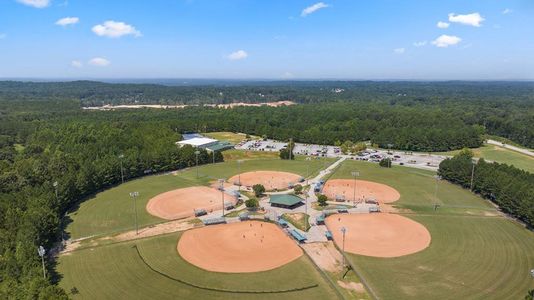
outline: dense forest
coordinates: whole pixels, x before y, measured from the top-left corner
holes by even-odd
[[[153,84],[115,84],[83,81],[66,83],[40,83],[0,82],[0,298],[62,298],[66,294],[54,285],[53,261],[47,260],[48,277],[43,279],[37,248],[41,244],[48,250],[59,240],[65,212],[91,194],[121,182],[121,161],[126,180],[148,174],[190,167],[196,159],[191,147],[177,148],[174,143],[179,140],[181,133],[195,131],[234,131],[266,136],[277,139],[322,144],[350,141],[370,141],[385,147],[417,151],[440,151],[480,146],[485,133],[500,135],[526,146],[534,147],[534,83],[477,83],[455,82],[432,83],[384,82],[252,82],[239,84],[225,82],[208,85],[168,86]],[[503,206],[504,210],[532,225],[532,175],[504,165],[486,163],[482,160],[476,165],[475,191]],[[292,99],[300,104],[286,107],[240,107],[225,109],[193,106],[182,109],[148,109],[101,111],[85,111],[81,107],[92,105],[135,103],[191,104],[241,102],[265,102]],[[443,161],[440,171],[443,177],[465,186],[470,162],[456,159]],[[202,150],[199,163],[212,162],[210,155]],[[221,154],[217,152],[216,161],[222,160]],[[57,197],[53,182],[57,182]]]
[[[280,112],[273,110],[250,110],[256,114],[267,113],[278,119],[290,115],[301,118],[314,118],[309,124],[321,126],[320,130],[330,127],[324,135],[327,139],[315,138],[315,130],[306,125],[307,133],[282,133],[274,138],[294,136],[296,141],[321,143],[338,139],[371,139],[370,134],[364,133],[353,136],[338,133],[348,128],[368,131],[366,127],[375,125],[385,129],[375,139],[381,144],[388,142],[397,148],[424,151],[445,149],[444,147],[418,146],[421,142],[415,140],[416,146],[408,145],[409,133],[401,133],[401,137],[387,140],[394,128],[403,128],[407,123],[413,127],[426,127],[434,115],[438,123],[450,117],[452,128],[460,124],[466,128],[474,127],[465,134],[470,136],[476,131],[504,137],[524,146],[534,149],[534,82],[392,82],[344,81],[288,81],[280,82],[198,81],[199,85],[121,84],[86,81],[62,82],[30,82],[0,81],[0,110],[3,103],[38,102],[62,101],[69,100],[82,106],[101,106],[107,104],[193,104],[247,102],[252,103],[291,100],[301,104]],[[451,134],[434,130],[428,134],[440,141]],[[262,133],[279,132],[278,127],[268,124],[263,126]],[[317,125],[315,115],[328,116],[327,120]],[[449,143],[449,148],[456,148],[461,137],[455,137],[456,141]],[[353,123],[359,120],[376,124],[359,124],[363,127],[355,127]],[[302,126],[297,126],[290,131],[302,130]],[[354,115],[349,116],[341,107]],[[433,127],[441,128],[443,124],[437,124]],[[237,130],[245,131],[241,125]],[[469,147],[479,144],[465,144]],[[161,81],[168,84],[174,81]],[[386,114],[388,120],[382,120]]]
[[[526,223],[529,227],[534,228],[534,174],[529,173],[509,165],[496,163],[489,163],[481,159],[474,164],[471,151],[463,151],[455,157],[441,161],[438,174],[449,181],[471,189],[476,193],[498,205],[501,210]],[[472,187],[471,185],[471,178],[473,174]]]

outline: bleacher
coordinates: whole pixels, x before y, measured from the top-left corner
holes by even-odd
[[[204,209],[195,209],[194,211],[194,215],[197,217],[205,215],[207,215],[207,211]]]
[[[306,236],[298,232],[297,230],[293,229],[294,230],[289,231],[293,238],[294,238],[300,243],[302,243],[307,240]]]
[[[325,223],[325,216],[326,215],[322,214],[316,217],[316,223],[319,225],[324,225]]]
[[[281,227],[286,228],[289,226],[288,222],[281,218],[276,222],[281,226]]]
[[[215,218],[207,219],[203,220],[204,225],[209,225],[222,224],[226,223],[226,219],[223,217],[217,217],[219,218]]]

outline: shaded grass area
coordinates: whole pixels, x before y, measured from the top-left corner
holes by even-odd
[[[238,173],[238,167],[235,161],[205,165],[198,167],[199,177],[196,177],[196,168],[179,171],[176,175],[170,174],[149,176],[130,181],[97,194],[91,197],[72,210],[67,216],[73,221],[68,225],[67,231],[73,239],[89,236],[107,234],[134,229],[135,225],[134,203],[129,193],[135,191],[140,192],[136,202],[139,227],[141,227],[165,221],[149,214],[145,208],[149,200],[159,194],[171,190],[193,186],[208,185],[219,178],[228,178]],[[241,172],[260,170],[272,170],[292,172],[306,177],[308,163],[310,173],[315,174],[326,165],[332,164],[333,159],[314,160],[307,162],[302,156],[293,161],[274,159],[248,160],[242,163],[240,167]]]
[[[528,290],[534,288],[534,283],[528,271],[534,267],[534,234],[513,221],[503,217],[499,213],[490,203],[462,188],[443,181],[439,182],[436,199],[436,183],[433,172],[396,166],[391,169],[385,169],[372,164],[362,162],[346,161],[332,178],[351,178],[350,170],[360,170],[360,179],[380,182],[393,187],[400,192],[402,198],[394,204],[406,216],[422,224],[431,232],[432,240],[430,246],[421,252],[398,258],[376,258],[349,254],[349,258],[380,298],[385,299],[522,299]],[[438,203],[442,206],[434,212],[432,203]]]
[[[311,227],[309,221],[309,215],[302,213],[285,213],[280,217],[290,223],[298,229],[304,231],[308,231]]]
[[[508,149],[494,145],[487,144],[479,148],[471,149],[476,157],[483,158],[487,160],[512,165],[518,168],[529,172],[534,173],[534,158],[530,156]],[[440,153],[438,154],[449,155],[453,156],[461,150],[455,150],[457,151],[452,151]]]
[[[295,261],[280,268],[266,272],[226,274],[205,271],[188,263],[179,256],[176,247],[180,232],[166,235],[90,249],[76,251],[60,257],[58,265],[58,272],[65,275],[59,284],[68,291],[74,287],[80,292],[72,298],[89,299],[271,299],[276,296],[285,299],[335,299],[335,293],[314,269],[309,260],[304,256]],[[169,278],[174,278],[200,286],[215,289],[246,291],[278,291],[318,285],[301,291],[272,294],[236,293],[220,292],[196,288]],[[139,257],[135,244],[147,264]]]

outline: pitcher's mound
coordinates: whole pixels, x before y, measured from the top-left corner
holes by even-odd
[[[180,256],[193,265],[209,271],[231,273],[245,273],[265,271],[280,267],[302,256],[302,250],[274,224],[256,221],[242,222],[209,226],[186,231],[182,235],[177,246]]]
[[[194,209],[203,209],[209,212],[213,210],[218,210],[222,209],[222,192],[213,188],[200,186],[198,187],[191,187],[178,189],[160,194],[149,200],[146,206],[146,210],[153,215],[161,218],[170,220],[194,216]],[[224,201],[227,202],[236,203],[236,198],[224,193]]]
[[[232,183],[238,183],[240,178],[242,186],[249,186],[251,187],[256,184],[261,184],[268,190],[274,190],[276,189],[281,190],[288,189],[290,183],[297,184],[302,177],[302,176],[292,173],[287,172],[271,171],[255,171],[251,172],[248,172],[233,176],[228,180]]]
[[[356,254],[377,257],[397,257],[419,252],[429,246],[431,239],[430,233],[424,226],[408,218],[394,214],[381,213],[377,214],[338,214],[330,216],[326,219],[326,224],[328,228],[333,234],[334,240],[339,247],[342,247],[343,238],[341,230],[342,226],[346,228],[345,241],[345,251]]]
[[[327,181],[323,189],[323,193],[330,199],[336,199],[336,197],[342,196],[347,201],[353,201],[354,197],[354,191],[356,191],[355,198],[357,202],[367,199],[373,198],[380,203],[390,203],[398,200],[400,196],[399,192],[390,186],[384,184],[362,180],[356,180],[356,189],[354,190],[354,179],[334,179]]]

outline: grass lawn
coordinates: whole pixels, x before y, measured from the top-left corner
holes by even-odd
[[[109,234],[134,229],[134,223],[135,219],[133,201],[129,196],[129,192],[136,191],[140,193],[137,199],[138,222],[140,227],[165,221],[149,214],[145,209],[147,202],[153,197],[161,193],[172,190],[191,186],[206,185],[219,178],[229,178],[238,173],[237,165],[235,161],[205,165],[199,167],[199,178],[196,177],[196,168],[181,171],[176,175],[155,175],[133,180],[94,195],[82,203],[68,215],[73,221],[67,226],[67,231],[74,239],[96,235]],[[272,170],[292,172],[304,176],[306,175],[308,163],[310,173],[315,174],[326,165],[332,164],[333,159],[314,160],[307,162],[302,156],[293,161],[274,159],[248,160],[240,165],[241,172],[260,170]]]
[[[438,187],[438,198],[435,197],[435,180],[432,172],[395,166],[391,169],[381,168],[377,165],[361,162],[347,161],[338,170],[332,178],[351,178],[350,170],[360,170],[360,179],[380,182],[396,188],[401,193],[401,199],[394,204],[406,216],[426,226],[432,237],[431,245],[421,252],[398,258],[376,258],[357,255],[349,255],[351,261],[356,267],[381,299],[522,299],[529,289],[534,289],[534,281],[528,271],[534,267],[534,233],[499,215],[492,205],[486,201],[457,186],[441,181]],[[440,203],[441,207],[435,212],[432,208],[432,203]]]
[[[225,161],[245,160],[266,159],[279,159],[279,152],[261,151],[251,151],[231,149],[222,152]]]
[[[304,231],[308,231],[311,227],[309,223],[309,215],[302,213],[285,213],[280,217],[290,223],[298,229]]]
[[[81,299],[271,299],[276,296],[285,299],[335,299],[336,296],[331,288],[315,269],[308,258],[304,256],[282,267],[269,271],[254,273],[229,274],[204,271],[183,260],[178,254],[176,247],[180,232],[166,235],[90,249],[79,250],[60,257],[57,268],[58,272],[63,276],[59,285],[69,292],[74,286],[80,293],[70,296]],[[319,286],[301,291],[276,294],[227,293],[196,288],[174,280],[178,279],[185,282],[208,288],[244,291],[268,291],[290,289],[315,285]],[[144,259],[151,267],[161,273],[151,270],[140,258],[134,245],[136,245]],[[160,275],[162,273],[172,278]]]
[[[246,139],[246,134],[241,133],[225,132],[212,132],[208,133],[202,133],[202,136],[203,135],[210,138],[216,139],[220,141],[224,141],[229,142],[233,144],[237,144],[242,141]]]
[[[529,156],[518,152],[494,145],[485,144],[485,145],[479,148],[471,149],[474,153],[475,157],[485,158],[484,159],[501,163],[505,163],[511,165],[529,172],[534,173],[534,157]],[[441,153],[438,154],[451,155],[457,154],[460,150]]]

